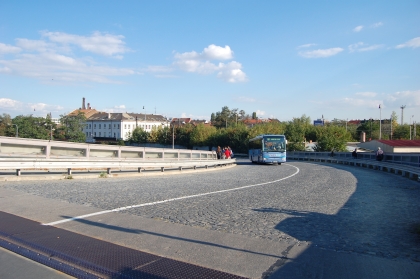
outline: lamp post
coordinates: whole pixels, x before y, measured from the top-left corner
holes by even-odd
[[[392,116],[391,114],[390,123],[390,139],[392,140],[393,133],[392,132],[392,123],[393,125],[392,120]]]
[[[144,126],[145,126],[144,130],[145,132],[147,127],[146,122],[146,115],[145,108],[143,105],[144,117],[144,122],[145,120]]]
[[[379,120],[380,127],[379,136],[379,140],[381,140],[381,121],[382,123],[381,118],[381,106],[379,103],[380,117],[380,122]]]
[[[174,149],[174,123],[172,123],[173,132],[172,139],[172,149]]]
[[[410,127],[410,140],[415,139],[413,138],[412,137],[412,125],[414,127],[413,119],[414,115],[412,115],[410,121],[409,125]]]

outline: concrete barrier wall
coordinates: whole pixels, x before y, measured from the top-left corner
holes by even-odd
[[[217,158],[215,151],[175,149],[144,147],[104,145],[55,141],[42,140],[8,137],[0,137],[0,157],[24,157],[28,158],[37,157],[49,159],[58,158],[70,158],[101,159],[105,158],[110,159],[124,159],[126,158],[144,160],[158,159],[163,160],[167,159],[174,160],[213,160]]]
[[[385,153],[384,161],[392,163],[403,164],[418,167],[420,167],[420,153]],[[314,158],[331,157],[331,152],[310,152],[292,151],[288,151],[288,156],[301,158],[305,157],[310,158]],[[357,155],[359,159],[372,160],[376,160],[376,153],[370,152],[358,152]],[[351,152],[334,152],[334,157],[341,158],[351,158],[352,156]]]

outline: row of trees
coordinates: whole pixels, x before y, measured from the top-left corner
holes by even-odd
[[[317,143],[314,151],[344,151],[347,141],[359,141],[361,131],[366,132],[366,138],[379,139],[379,121],[370,120],[364,121],[360,125],[352,124],[346,121],[334,120],[323,126],[313,126],[310,118],[305,115],[286,122],[269,122],[247,127],[242,121],[248,118],[257,118],[254,112],[251,117],[242,110],[229,109],[226,105],[220,112],[212,113],[212,126],[200,124],[196,126],[189,124],[176,127],[158,127],[147,132],[138,127],[128,135],[128,143],[155,143],[171,145],[173,141],[177,145],[185,146],[189,148],[196,146],[207,146],[211,147],[224,146],[231,146],[236,152],[243,153],[247,152],[248,140],[260,134],[284,134],[288,141],[288,150],[305,150],[305,142],[313,141]],[[18,116],[12,119],[10,115],[4,114],[0,116],[0,136],[15,136],[17,127],[19,132],[19,137],[27,138],[64,140],[78,142],[85,142],[86,138],[83,129],[86,119],[83,114],[70,116],[66,115],[60,115],[60,126],[53,123],[49,117]],[[392,130],[393,139],[410,139],[410,125],[398,125],[396,116],[394,112],[394,118],[382,122],[382,139],[388,138]],[[417,126],[417,138],[420,134]]]
[[[50,139],[61,140],[76,142],[86,142],[86,137],[82,130],[86,122],[86,118],[83,113],[71,116],[67,115],[60,115],[60,125],[58,125],[52,121],[50,117],[35,117],[31,115],[26,116],[20,115],[12,119],[8,114],[3,113],[0,117],[0,136],[7,136],[12,137],[18,134],[19,137],[24,138],[44,139],[46,140]]]

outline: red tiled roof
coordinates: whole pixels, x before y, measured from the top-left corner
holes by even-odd
[[[387,145],[395,147],[420,147],[420,140],[379,140],[377,141]]]

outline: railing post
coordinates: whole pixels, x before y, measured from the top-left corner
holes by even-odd
[[[110,175],[111,173],[111,168],[107,168],[107,174]]]
[[[16,169],[16,175],[19,176],[21,175],[21,170],[20,169]]]
[[[71,168],[68,168],[67,171],[67,175],[71,175],[72,173],[72,172]]]

